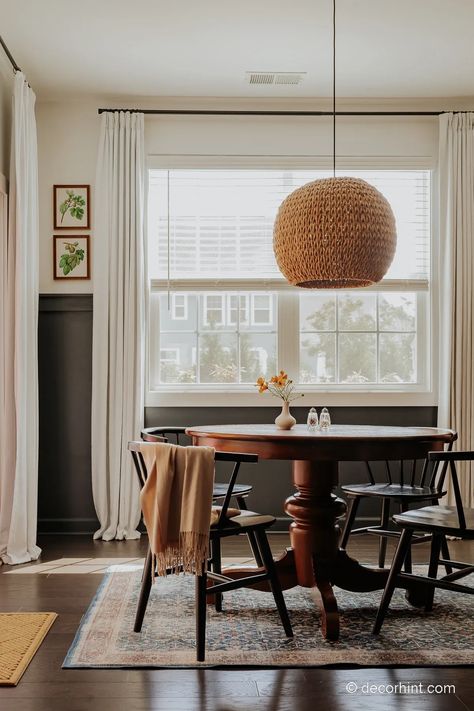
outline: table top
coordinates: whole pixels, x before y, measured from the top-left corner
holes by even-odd
[[[308,460],[313,461],[356,461],[392,459],[423,459],[428,451],[443,449],[445,444],[454,441],[457,436],[452,430],[426,427],[401,427],[366,425],[333,425],[326,431],[309,432],[306,425],[296,425],[290,430],[280,430],[273,424],[237,424],[233,425],[213,425],[188,427],[185,432],[192,437],[194,444],[210,446],[221,451],[253,453],[264,459]]]
[[[309,432],[306,425],[300,424],[295,425],[291,430],[280,430],[273,424],[237,424],[233,425],[212,425],[188,427],[185,432],[191,436],[200,437],[207,436],[224,439],[267,440],[277,441],[286,440],[293,441],[302,440],[306,441],[363,440],[404,440],[421,441],[432,440],[450,442],[455,439],[455,434],[452,430],[428,427],[406,427],[367,425],[333,425],[326,431]]]

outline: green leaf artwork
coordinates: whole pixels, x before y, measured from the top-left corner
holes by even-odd
[[[69,212],[70,216],[80,221],[84,216],[84,210],[86,203],[85,198],[78,194],[74,194],[74,191],[70,189],[66,191],[67,198],[60,204],[59,209],[61,216],[61,225],[63,222],[65,215]]]
[[[71,273],[84,259],[84,250],[77,248],[79,243],[77,242],[64,242],[65,248],[66,251],[60,256],[59,266],[65,276]]]

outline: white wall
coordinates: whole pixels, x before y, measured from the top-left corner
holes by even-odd
[[[95,105],[83,105],[79,103],[38,103],[36,110],[38,138],[39,168],[39,219],[40,241],[39,259],[40,269],[40,293],[86,293],[92,291],[92,281],[86,280],[71,281],[61,280],[55,281],[53,277],[53,184],[91,184],[91,203],[92,209],[94,204],[94,182],[99,123]],[[93,275],[95,265],[91,262],[91,270]],[[94,235],[93,224],[89,234]]]
[[[290,156],[330,156],[332,149],[331,121],[327,118],[255,117],[218,117],[146,116],[146,149],[148,154],[161,156],[160,160],[166,165],[166,156],[187,155]],[[39,154],[40,201],[40,293],[83,293],[92,291],[92,281],[54,281],[53,274],[52,239],[53,233],[52,184],[91,184],[91,204],[95,201],[94,180],[100,118],[97,114],[97,106],[105,103],[88,101],[79,103],[44,102],[37,105]],[[432,165],[436,164],[438,133],[437,117],[404,118],[390,117],[345,117],[337,120],[337,153],[339,157],[378,156],[388,157],[393,164],[405,156],[418,156]],[[95,265],[91,260],[92,277],[100,273],[100,265]],[[93,220],[90,239],[95,240]]]
[[[146,124],[147,149],[150,154],[192,154],[288,156],[330,156],[332,152],[332,121],[325,117],[176,117],[149,117]],[[420,156],[435,157],[437,153],[437,140],[438,130],[436,117],[411,118],[383,117],[342,117],[337,120],[337,154],[342,160],[344,156]]]

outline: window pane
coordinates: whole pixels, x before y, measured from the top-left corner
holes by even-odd
[[[339,337],[339,381],[343,383],[372,383],[376,381],[376,353],[377,339],[376,334],[362,334],[358,333],[346,334],[342,333]]]
[[[336,327],[336,308],[335,310],[336,301],[334,296],[319,294],[300,294],[300,331],[333,331]]]
[[[335,362],[336,364],[335,349],[336,338],[335,334],[326,333],[306,334],[301,336],[300,355],[300,383],[329,383],[335,381]]]
[[[416,296],[414,293],[392,294],[379,294],[379,329],[382,331],[413,331],[416,327]]]
[[[161,383],[192,383],[196,382],[196,335],[192,333],[187,334],[183,333],[162,333],[160,337],[160,369],[159,371]]]
[[[267,378],[275,374],[277,367],[277,343],[276,334],[268,333],[243,333],[240,337],[241,382],[246,383],[255,383],[258,377],[263,376]]]
[[[416,378],[416,341],[415,334],[386,334],[380,334],[380,381],[386,383],[406,383],[415,382]]]
[[[339,329],[345,331],[370,331],[376,329],[376,295],[372,294],[361,294],[349,293],[338,296],[338,309]]]
[[[200,383],[238,383],[237,347],[237,334],[233,334],[210,332],[205,332],[200,337]]]

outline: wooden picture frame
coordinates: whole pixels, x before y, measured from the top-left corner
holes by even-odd
[[[53,185],[53,230],[90,230],[90,185],[76,185],[68,184],[66,185]]]
[[[69,280],[90,279],[90,235],[53,235],[53,278],[56,280],[65,279]]]

